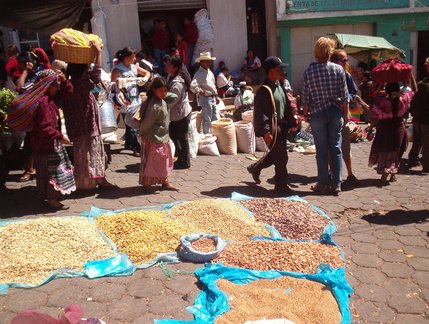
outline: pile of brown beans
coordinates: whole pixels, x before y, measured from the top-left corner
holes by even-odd
[[[329,219],[313,209],[309,203],[302,201],[277,198],[273,199],[269,198],[253,198],[239,201],[240,204],[253,213],[255,219],[275,227],[279,232],[283,238],[297,240],[309,239],[310,240],[316,240],[321,239],[322,234],[325,227],[330,224]]]
[[[215,259],[210,262],[215,263],[219,261],[225,266],[249,269],[262,271],[273,270],[296,272],[314,274],[321,263],[325,263],[329,265],[333,268],[339,268],[345,264],[341,256],[340,249],[334,245],[311,241],[307,242],[269,241],[249,241],[245,242],[233,242],[226,245],[220,255]]]

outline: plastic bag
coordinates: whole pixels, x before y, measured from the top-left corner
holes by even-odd
[[[103,260],[87,261],[84,266],[85,272],[89,279],[110,275],[121,276],[131,275],[135,271],[135,267],[133,264],[125,254],[120,254],[118,256]]]
[[[137,119],[135,117],[136,114],[139,114],[140,106],[142,105],[138,104],[136,105],[134,105],[127,108],[125,118],[124,120],[125,124],[134,129],[139,129],[140,127],[140,121]]]
[[[18,314],[12,319],[11,324],[80,324],[83,314],[83,310],[79,305],[75,304],[71,304],[65,308],[64,313],[61,319],[56,319],[49,315],[35,310],[29,310],[23,311]]]
[[[207,262],[219,256],[223,249],[226,244],[219,235],[205,234],[192,234],[183,237],[180,239],[181,245],[179,252],[180,256],[188,260],[196,262]],[[201,238],[207,238],[213,240],[216,244],[216,250],[212,252],[203,252],[195,250],[191,244]]]

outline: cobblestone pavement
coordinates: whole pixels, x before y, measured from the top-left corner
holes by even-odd
[[[397,181],[385,187],[379,187],[377,173],[366,165],[371,143],[352,144],[354,174],[362,181],[362,187],[354,187],[345,182],[339,196],[319,196],[310,191],[310,185],[316,182],[316,169],[315,156],[290,153],[289,170],[293,192],[324,211],[332,218],[338,228],[332,239],[343,247],[347,261],[347,279],[355,291],[351,296],[350,305],[353,323],[397,323],[410,324],[429,323],[428,303],[429,299],[429,217],[428,206],[429,176],[422,175],[419,168],[409,170],[402,168]],[[130,155],[131,151],[121,150],[121,145],[116,144],[112,146],[113,160],[107,172],[108,179],[121,187],[116,191],[92,191],[72,194],[63,202],[71,207],[68,211],[52,213],[34,198],[35,181],[17,184],[18,171],[11,172],[7,185],[10,189],[8,193],[1,194],[1,219],[12,219],[76,215],[90,209],[91,205],[101,208],[114,210],[128,207],[157,205],[182,200],[194,200],[204,198],[225,198],[236,192],[257,197],[274,197],[273,168],[264,170],[261,176],[262,185],[255,185],[245,168],[251,161],[248,154],[239,154],[235,156],[223,155],[219,157],[199,156],[193,160],[191,169],[173,171],[171,183],[181,188],[180,192],[163,192],[151,195],[144,195],[138,183],[138,167],[139,159]],[[65,306],[75,302],[83,307],[86,317],[98,317],[112,324],[127,323],[139,324],[152,323],[152,319],[172,318],[190,320],[194,317],[184,309],[187,305],[192,305],[200,290],[193,274],[176,274],[173,279],[165,275],[159,266],[143,270],[138,270],[130,277],[108,277],[90,280],[85,278],[58,279],[38,288],[30,289],[10,289],[8,294],[0,296],[0,324],[8,323],[16,313],[28,309],[36,309],[57,317]],[[201,265],[188,263],[165,266],[173,270],[186,270],[190,272]]]

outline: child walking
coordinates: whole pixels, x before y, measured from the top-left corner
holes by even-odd
[[[147,93],[147,100],[141,105],[140,114],[141,124],[139,134],[141,138],[141,161],[139,177],[139,183],[144,186],[144,190],[148,193],[154,193],[158,190],[151,186],[158,184],[162,185],[162,190],[170,190],[177,191],[180,190],[169,183],[169,176],[173,169],[173,159],[170,145],[169,144],[169,131],[170,115],[167,106],[167,102],[172,102],[177,100],[177,96],[170,93],[167,99],[168,86],[166,80],[162,77],[158,77],[153,80],[151,87]]]

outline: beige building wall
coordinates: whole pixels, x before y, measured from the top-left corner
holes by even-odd
[[[106,61],[112,62],[115,53],[119,50],[127,46],[130,46],[140,51],[141,45],[140,40],[139,21],[137,0],[118,0],[116,5],[110,0],[92,0],[92,7],[94,12],[101,10],[105,15],[104,21],[107,37],[107,39],[102,39],[107,46],[110,58]],[[103,63],[103,67],[106,71],[110,71],[111,66],[107,68]]]
[[[292,77],[291,85],[293,90],[297,94],[301,93],[303,78],[303,72],[311,63],[315,61],[313,53],[313,48],[314,44],[319,37],[334,33],[357,34],[371,36],[373,36],[373,25],[369,23],[362,24],[334,25],[327,26],[307,27],[291,28],[291,42],[292,46],[291,51],[291,60],[290,64]],[[360,62],[350,57],[349,56],[350,65],[355,66]]]
[[[217,68],[219,61],[225,61],[226,64],[230,71],[241,69],[243,60],[246,55],[247,47],[247,32],[246,9],[246,5],[245,0],[207,0],[207,9],[209,13],[214,36],[213,55],[217,58],[214,67]]]

